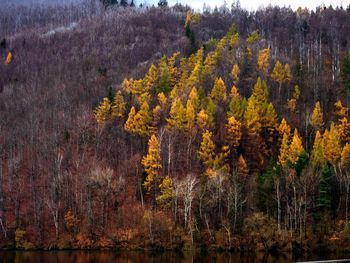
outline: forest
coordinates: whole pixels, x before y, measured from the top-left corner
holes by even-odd
[[[184,5],[134,6],[109,5],[92,0],[62,5],[8,5],[0,10],[0,249],[107,249],[265,251],[270,252],[306,253],[320,249],[332,251],[350,251],[350,126],[348,109],[350,101],[350,7],[321,6],[314,10],[269,6],[252,11],[243,10],[238,2],[213,9],[206,7],[199,13]]]

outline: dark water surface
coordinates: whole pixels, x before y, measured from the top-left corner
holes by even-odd
[[[304,258],[292,259],[292,257],[288,255],[281,255],[276,257],[269,255],[260,254],[255,256],[249,255],[242,255],[235,253],[214,253],[210,252],[206,254],[182,253],[167,252],[154,254],[145,252],[123,252],[101,251],[53,251],[49,252],[43,251],[32,251],[28,252],[20,251],[0,251],[0,262],[3,263],[100,263],[110,263],[114,262],[127,263],[194,263],[198,262],[211,263],[231,263],[235,262],[250,263],[256,262],[277,263],[283,263],[296,261],[330,259],[336,259],[345,258],[339,256],[331,255],[327,257],[316,256],[312,256]]]

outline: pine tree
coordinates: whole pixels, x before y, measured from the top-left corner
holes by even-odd
[[[318,102],[316,102],[312,115],[310,120],[310,124],[314,127],[315,130],[319,130],[323,127],[324,123],[323,118],[323,114],[321,108],[319,100]]]
[[[158,92],[163,92],[166,94],[170,92],[170,77],[168,69],[167,60],[166,56],[164,56],[160,59],[159,63],[159,67],[158,71],[159,75],[158,86]]]
[[[270,53],[270,49],[266,48],[259,51],[258,60],[258,67],[261,72],[265,75],[267,75],[269,66]]]
[[[158,5],[160,7],[167,7],[168,5],[168,4],[167,0],[159,0]]]
[[[128,4],[127,0],[120,0],[120,6],[125,7],[129,6],[128,5]]]
[[[341,71],[340,75],[341,75],[342,82],[344,89],[347,93],[347,95],[350,89],[350,52],[347,52],[342,62],[341,67]]]
[[[211,168],[213,166],[213,162],[215,157],[215,145],[212,138],[213,136],[212,132],[211,132],[207,130],[203,133],[202,138],[202,140],[199,151],[198,150],[199,159],[205,164],[207,168]]]
[[[324,165],[322,172],[320,181],[319,186],[319,194],[318,198],[316,202],[316,207],[322,211],[323,211],[327,210],[331,208],[331,194],[332,196],[331,190],[331,186],[332,182],[333,172],[330,166],[328,165]]]
[[[214,86],[210,94],[210,97],[216,102],[225,102],[227,99],[227,89],[223,80],[221,79],[223,78],[219,78],[215,80]]]
[[[238,121],[233,117],[229,117],[228,119],[228,123],[226,124],[227,134],[227,139],[230,146],[234,147],[238,147],[240,143],[241,135],[242,137],[241,128],[241,123]]]
[[[146,179],[143,185],[148,191],[152,188],[152,184],[156,185],[156,183],[158,180],[159,175],[159,171],[162,167],[158,140],[157,139],[155,135],[152,135],[148,143],[148,153],[142,160],[142,164],[144,168],[147,175]]]

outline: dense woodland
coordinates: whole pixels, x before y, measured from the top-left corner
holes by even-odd
[[[314,11],[301,8],[295,11],[288,8],[268,7],[251,12],[242,9],[238,3],[197,13],[185,6],[134,7],[106,6],[97,1],[86,1],[81,3],[59,6],[8,6],[0,9],[0,243],[2,248],[33,249],[97,248],[140,249],[220,249],[306,252],[321,248],[350,250],[349,196],[350,186],[350,124],[348,118],[350,80],[350,8],[321,7]]]

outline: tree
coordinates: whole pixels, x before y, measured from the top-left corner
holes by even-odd
[[[289,156],[289,148],[290,150],[289,143],[289,135],[286,133],[283,134],[283,135],[278,158],[278,163],[283,167],[284,167],[288,164]]]
[[[273,71],[271,74],[271,78],[279,84],[278,95],[280,99],[281,92],[281,88],[283,83],[289,82],[291,79],[291,74],[289,65],[287,64],[283,67],[280,61],[278,60],[277,60],[274,67]]]
[[[168,4],[167,0],[161,0],[158,2],[158,6],[161,7],[167,7],[168,5]]]
[[[152,183],[154,186],[158,180],[159,175],[159,171],[162,167],[160,154],[159,145],[156,135],[152,135],[148,143],[148,153],[144,158],[143,156],[142,162],[141,162],[147,174],[147,176],[143,185],[149,192],[152,187]]]
[[[152,118],[149,109],[149,104],[145,101],[144,101],[141,106],[140,110],[136,113],[136,111],[134,107],[132,107],[129,113],[128,118],[124,126],[126,130],[132,133],[135,133],[142,136],[148,136],[150,133],[150,126]]]
[[[331,165],[335,166],[339,159],[341,154],[341,148],[339,136],[336,128],[334,124],[335,123],[332,123],[330,129],[331,130],[326,129],[323,136],[324,150],[324,154],[325,158]]]
[[[13,54],[10,50],[10,53],[9,51],[5,61],[5,65],[8,65],[12,62],[13,58]]]
[[[214,128],[215,126],[216,107],[216,105],[212,99],[210,98],[208,98],[208,102],[206,108],[206,112],[208,116],[208,121],[207,123],[209,128]]]
[[[293,135],[293,138],[291,144],[290,143],[289,155],[288,159],[290,163],[294,166],[298,160],[300,154],[304,152],[304,148],[303,147],[302,142],[297,129],[295,128]]]
[[[206,166],[208,168],[212,167],[215,155],[215,145],[212,138],[213,136],[212,132],[211,132],[207,130],[203,133],[202,137],[202,141],[198,153],[199,158]]]
[[[175,98],[171,106],[169,117],[167,120],[169,127],[174,127],[179,130],[183,130],[186,126],[186,122],[187,118],[186,114],[186,110],[181,101],[179,98]]]
[[[129,6],[128,5],[128,1],[126,0],[120,0],[120,6],[125,7]]]
[[[132,106],[128,115],[128,117],[126,122],[124,126],[125,130],[129,131],[130,132],[134,132],[136,130],[136,126],[135,119],[136,111],[134,106]]]
[[[237,147],[239,146],[242,133],[241,132],[241,123],[234,118],[233,116],[228,118],[228,123],[226,124],[227,134],[227,138],[229,145],[231,145],[233,147]]]
[[[323,127],[324,123],[323,118],[323,114],[321,108],[319,100],[318,102],[316,102],[312,115],[310,120],[310,124],[314,127],[315,130],[319,130]]]
[[[244,112],[244,107],[243,101],[240,96],[235,86],[233,86],[231,90],[231,96],[232,96],[231,100],[229,104],[229,108],[228,115],[230,117],[234,117],[238,119],[242,119]]]
[[[344,89],[345,90],[347,94],[349,94],[350,86],[350,52],[347,52],[343,60],[341,65],[341,69],[340,73],[342,82]],[[347,106],[349,106],[348,104],[347,102]],[[348,98],[347,101],[349,100]]]
[[[209,117],[205,110],[203,109],[201,109],[197,115],[197,118],[196,119],[198,127],[202,130],[207,129],[208,127]]]
[[[258,60],[258,67],[261,72],[265,75],[267,75],[269,66],[270,53],[270,49],[268,48],[267,48],[259,51]]]
[[[210,94],[210,97],[216,102],[225,102],[227,99],[227,89],[223,80],[221,79],[223,78],[217,78],[215,81],[214,86]]]
[[[145,91],[149,91],[156,86],[157,78],[158,80],[158,71],[157,67],[153,64],[152,64],[149,69],[144,79],[144,81]]]
[[[168,206],[171,201],[174,197],[175,193],[174,192],[174,185],[172,179],[169,177],[171,176],[166,176],[162,181],[162,182],[159,186],[160,192],[161,194],[155,200],[161,204],[165,204],[163,205]]]
[[[282,138],[284,134],[287,134],[289,137],[291,132],[291,128],[288,124],[287,121],[283,118],[278,128],[279,133]]]
[[[323,139],[319,130],[318,132],[317,130],[315,138],[311,155],[311,159],[312,163],[316,166],[323,166],[325,163],[324,150],[324,146]]]
[[[191,100],[189,98],[186,105],[186,120],[187,128],[190,132],[194,127],[196,118],[196,114],[195,109],[193,105]]]
[[[234,64],[231,71],[231,74],[233,81],[234,84],[237,85],[239,81],[240,68],[239,68],[238,64]]]
[[[118,91],[115,95],[112,108],[112,116],[114,117],[121,118],[124,116],[126,109],[126,104],[122,95],[120,91]]]
[[[98,107],[96,109],[94,113],[96,121],[99,123],[97,124],[103,124],[107,122],[112,120],[113,115],[113,111],[112,104],[109,99],[108,97],[105,97]]]

